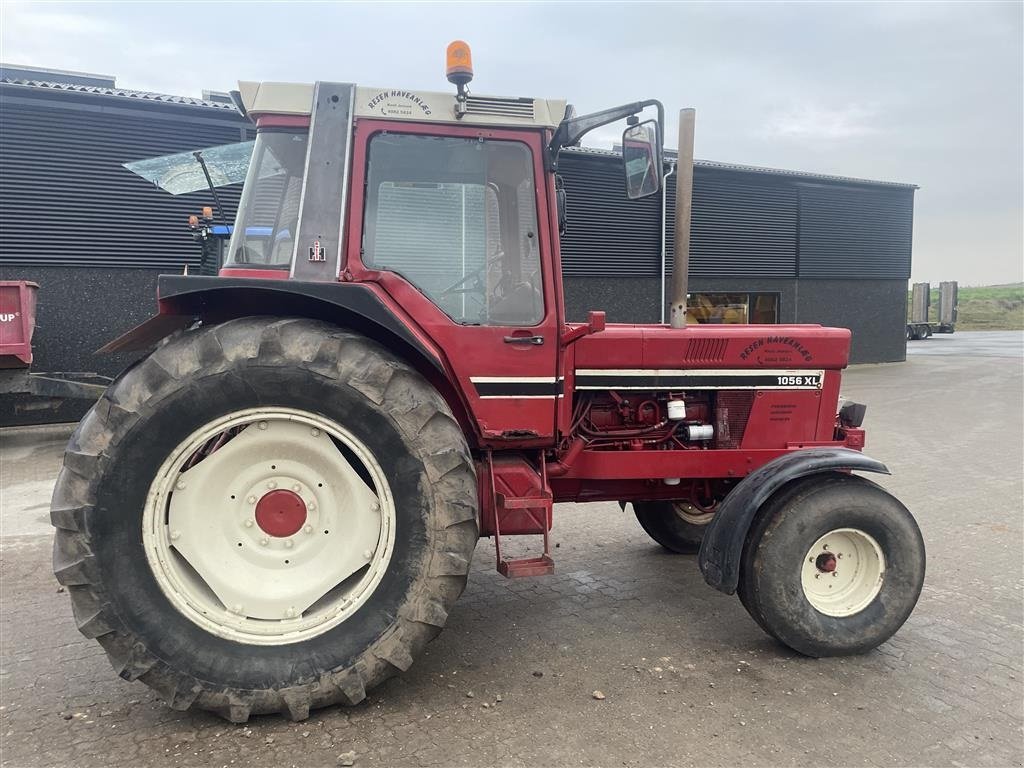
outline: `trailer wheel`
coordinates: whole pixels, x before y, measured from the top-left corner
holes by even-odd
[[[863,653],[880,645],[894,634],[908,618],[920,595],[925,571],[925,549],[918,526],[909,511],[884,489],[860,477],[835,473],[814,476],[796,484],[767,507],[748,537],[741,565],[740,596],[749,613],[768,633],[805,656],[820,657]]]
[[[448,612],[464,587],[478,533],[476,479],[464,437],[445,402],[418,373],[367,338],[320,322],[297,319],[245,318],[180,334],[124,373],[85,417],[70,441],[50,512],[55,527],[54,566],[58,580],[68,588],[79,630],[100,642],[121,677],[150,684],[176,709],[203,708],[240,723],[253,714],[283,712],[298,721],[325,704],[357,704],[375,684],[406,668],[445,624]]]
[[[650,501],[632,503],[639,524],[650,537],[668,551],[679,554],[692,554],[698,552],[705,529],[715,513],[704,512],[688,502],[680,501]]]

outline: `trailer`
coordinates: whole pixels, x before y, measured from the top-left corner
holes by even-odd
[[[907,340],[927,339],[935,333],[954,333],[958,307],[958,284],[955,280],[940,283],[938,307],[938,321],[934,323],[930,321],[931,299],[931,291],[929,283],[917,283],[913,285],[911,297],[911,315],[906,327]]]
[[[33,360],[32,338],[35,330],[38,283],[22,281],[0,281],[0,395],[28,395],[52,399],[55,405],[66,399],[97,400],[103,393],[112,379],[90,372],[35,372],[30,370]]]

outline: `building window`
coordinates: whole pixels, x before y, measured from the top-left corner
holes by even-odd
[[[687,322],[691,324],[775,324],[779,322],[778,316],[779,294],[775,293],[696,293],[688,295]]]

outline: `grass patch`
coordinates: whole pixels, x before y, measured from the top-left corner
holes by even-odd
[[[958,315],[955,330],[1024,330],[1024,283],[1011,284],[974,287],[960,287],[958,293]],[[935,287],[931,292],[931,302],[929,320],[933,323],[938,323],[939,290]],[[911,295],[908,291],[908,319],[910,318]]]

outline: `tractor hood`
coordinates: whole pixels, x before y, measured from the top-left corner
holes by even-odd
[[[604,331],[583,338],[575,344],[575,369],[640,369],[652,371],[687,369],[811,369],[815,370],[842,369],[848,365],[851,335],[849,329],[807,325],[693,325],[679,329],[663,326],[608,324]]]

